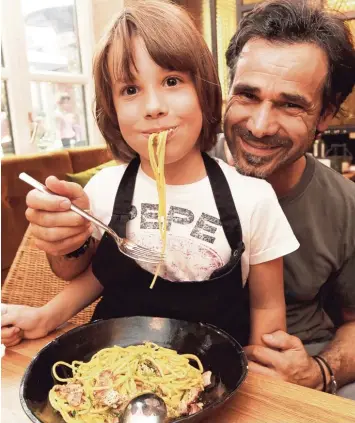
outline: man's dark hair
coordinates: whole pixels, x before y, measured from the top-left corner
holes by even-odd
[[[339,111],[341,104],[351,92],[355,84],[355,51],[350,30],[341,18],[335,13],[331,13],[316,6],[306,0],[272,0],[260,4],[241,20],[240,26],[237,32],[232,38],[226,53],[227,64],[230,70],[230,84],[234,78],[238,57],[244,46],[250,39],[260,38],[273,43],[291,44],[302,43],[312,43],[320,47],[326,54],[328,58],[328,74],[323,93],[322,113],[330,106],[335,107],[335,113]]]

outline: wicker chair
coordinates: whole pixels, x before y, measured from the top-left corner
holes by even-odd
[[[42,306],[63,289],[67,282],[55,276],[51,270],[46,258],[45,253],[35,247],[32,236],[28,227],[19,247],[6,279],[2,288],[2,303],[21,304],[32,306]],[[76,324],[82,324],[88,322],[91,318],[96,302],[83,310],[69,321]]]

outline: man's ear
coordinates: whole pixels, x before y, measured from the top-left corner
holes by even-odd
[[[335,111],[335,107],[333,106],[329,106],[323,113],[320,117],[317,126],[317,130],[320,132],[324,132],[328,127],[331,121],[334,117],[336,113]]]

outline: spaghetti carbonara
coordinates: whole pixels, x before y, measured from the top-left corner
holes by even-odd
[[[199,359],[195,355],[185,354],[180,355],[174,350],[160,347],[152,342],[136,346],[123,347],[117,346],[104,349],[95,354],[89,362],[73,361],[72,364],[60,361],[54,364],[52,371],[55,378],[64,384],[55,385],[49,393],[49,401],[53,408],[59,412],[67,423],[118,423],[120,416],[131,399],[143,393],[154,392],[164,400],[166,404],[169,418],[175,418],[185,414],[192,414],[202,409],[203,404],[199,402],[199,395],[210,382],[211,372],[203,372],[203,367]],[[58,376],[56,369],[61,366],[65,366],[71,369],[72,377],[65,379]],[[189,364],[190,360],[195,361],[197,368]]]

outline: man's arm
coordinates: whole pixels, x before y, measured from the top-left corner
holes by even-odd
[[[337,330],[333,339],[319,355],[325,358],[332,370],[339,387],[355,381],[355,251],[353,251],[348,260],[343,265],[337,276],[333,294],[340,300],[343,324]],[[352,230],[348,241],[348,245],[353,245],[353,241],[355,234]],[[325,373],[328,375],[328,371]]]
[[[333,339],[319,355],[325,358],[334,373],[338,388],[349,383],[355,381],[355,310],[345,309],[343,312],[343,316],[345,323],[339,327]],[[329,383],[329,372],[326,371],[328,383]]]
[[[323,386],[323,379],[318,365],[306,351],[300,339],[280,330],[271,334],[265,335],[261,338],[267,347],[252,345],[245,347],[245,351],[250,361],[249,366],[250,370],[259,373],[275,377],[304,386],[321,390]],[[346,323],[339,327],[332,342],[319,355],[323,356],[331,367],[336,379],[338,387],[340,387],[351,382],[355,381],[355,356],[354,352],[355,338],[355,311],[349,312],[348,310],[344,313],[347,319]],[[329,386],[330,378],[328,370],[324,367],[327,378],[327,383]]]

